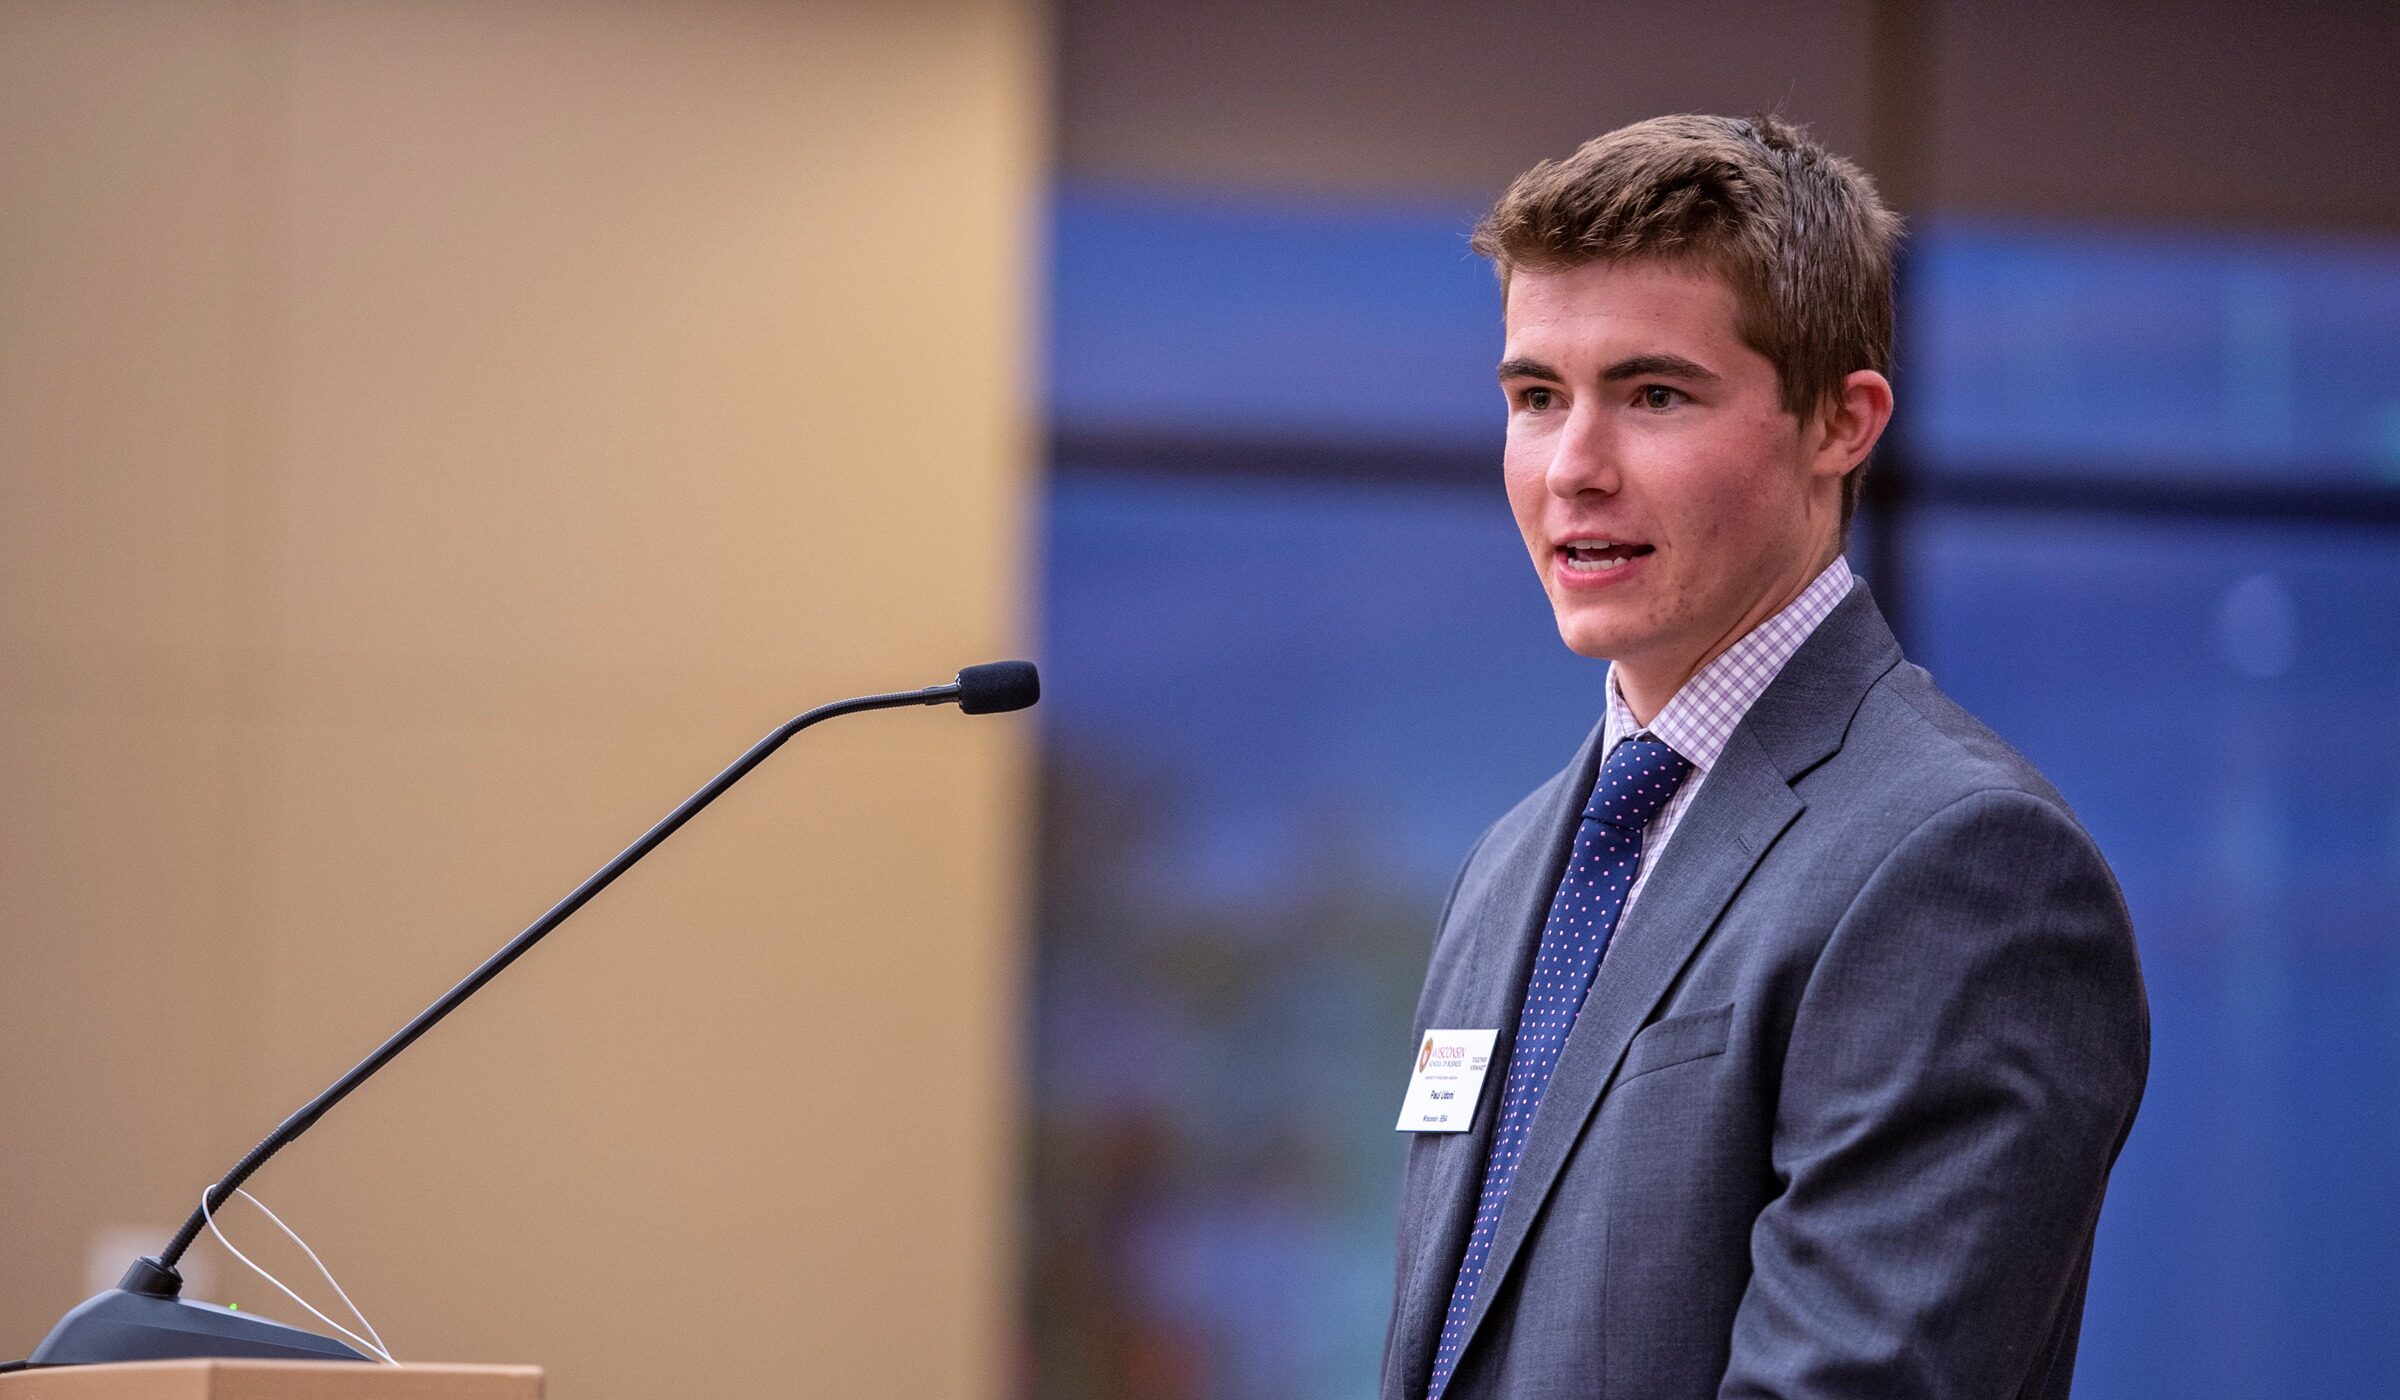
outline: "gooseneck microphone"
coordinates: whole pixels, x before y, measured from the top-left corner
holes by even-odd
[[[1032,662],[1010,661],[973,666],[961,671],[955,685],[926,692],[930,696],[939,691],[955,691],[957,701],[965,714],[1003,713],[1028,708],[1038,701],[1040,694],[1039,674]]]
[[[1002,713],[1027,708],[1040,699],[1039,673],[1029,662],[1010,661],[967,667],[948,685],[841,700],[804,712],[764,737],[396,1033],[252,1148],[206,1195],[159,1255],[139,1258],[116,1287],[71,1309],[27,1360],[33,1367],[196,1357],[366,1358],[343,1343],[232,1310],[183,1300],[177,1264],[214,1213],[262,1166],[377,1072],[799,732],[828,718],[871,710],[956,703],[967,714]]]

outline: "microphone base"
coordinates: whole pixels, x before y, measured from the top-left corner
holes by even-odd
[[[67,1313],[28,1359],[29,1367],[64,1366],[135,1361],[211,1358],[367,1361],[365,1356],[343,1342],[216,1305],[118,1288],[93,1296]]]

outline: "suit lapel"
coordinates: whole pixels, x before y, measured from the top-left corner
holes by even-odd
[[[1462,1350],[1473,1338],[1623,1056],[1624,1051],[1767,851],[1805,808],[1790,783],[1836,750],[1867,689],[1900,659],[1899,649],[1862,582],[1828,615],[1737,727],[1615,934],[1544,1093],[1467,1322]],[[1563,828],[1548,832],[1560,855],[1537,890],[1530,942],[1537,941],[1569,835]],[[1585,764],[1582,781],[1587,790],[1595,773]],[[1477,1190],[1472,1179],[1458,1192]]]
[[[1629,1043],[1769,846],[1801,811],[1803,804],[1773,770],[1755,743],[1737,733],[1711,772],[1616,932],[1541,1099],[1514,1185],[1502,1214],[1466,1333],[1471,1339]]]
[[[1469,1132],[1441,1135],[1427,1148],[1424,1236],[1402,1294],[1396,1326],[1402,1395],[1422,1396],[1430,1382],[1431,1360],[1482,1186],[1482,1174],[1500,1107],[1520,1004],[1554,890],[1561,879],[1572,836],[1597,773],[1602,726],[1595,726],[1573,763],[1554,779],[1509,846],[1496,851],[1480,891],[1464,891],[1453,916],[1459,923],[1461,980],[1429,1010],[1428,1028],[1499,1028],[1492,1064]]]

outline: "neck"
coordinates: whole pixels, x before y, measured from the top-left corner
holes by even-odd
[[[1783,585],[1762,595],[1699,653],[1655,661],[1650,658],[1616,658],[1611,666],[1615,685],[1638,725],[1646,728],[1673,697],[1698,673],[1767,620],[1789,606],[1841,554],[1838,545]]]

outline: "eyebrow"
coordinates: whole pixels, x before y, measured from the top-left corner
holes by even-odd
[[[1713,383],[1721,378],[1716,373],[1689,359],[1673,354],[1653,353],[1634,356],[1611,364],[1600,375],[1601,382],[1612,383],[1637,378],[1662,377],[1700,383]],[[1511,358],[1500,363],[1496,372],[1499,379],[1532,379],[1565,384],[1565,376],[1545,362],[1527,358]]]
[[[1497,368],[1497,377],[1502,380],[1517,379],[1521,378],[1543,380],[1563,384],[1565,379],[1558,371],[1543,362],[1527,358],[1513,358],[1502,361]]]

